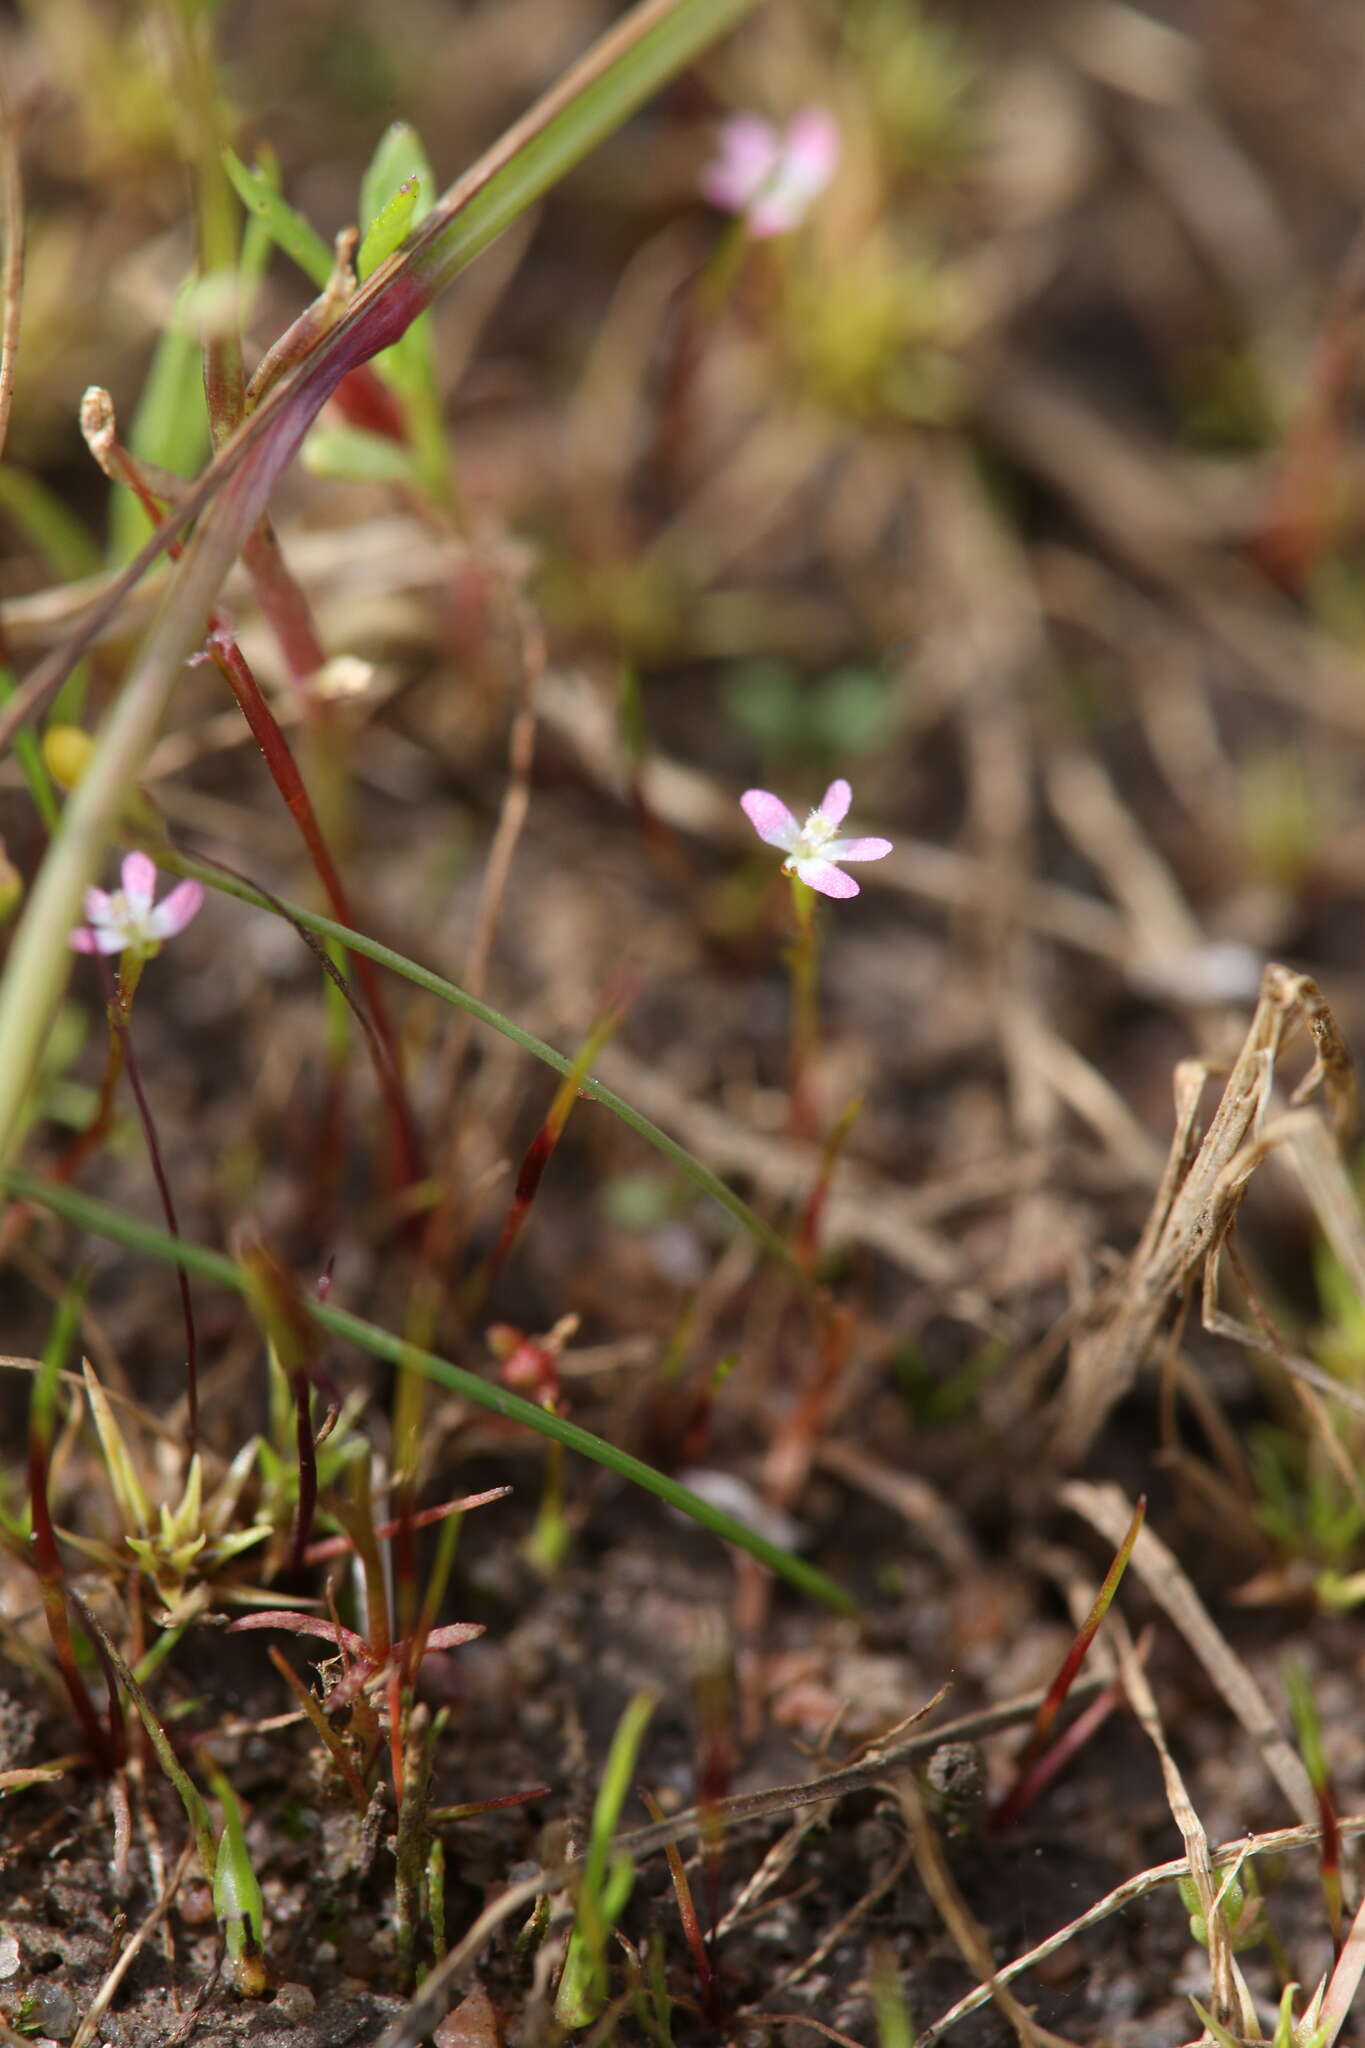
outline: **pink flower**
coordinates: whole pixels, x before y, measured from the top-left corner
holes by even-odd
[[[184,880],[174,887],[158,906],[153,903],[159,873],[151,859],[144,853],[132,852],[122,861],[121,889],[112,894],[96,888],[88,889],[85,898],[86,923],[69,934],[69,945],[82,953],[112,954],[127,949],[151,958],[164,941],[180,933],[190,922],[203,904],[204,888],[198,881]]]
[[[721,124],[718,151],[703,171],[699,182],[702,195],[720,209],[743,218],[752,237],[765,239],[794,229],[833,176],[841,154],[840,134],[832,116],[821,107],[811,107],[794,116],[784,135],[765,119],[751,114],[736,115]]]
[[[830,784],[819,807],[810,812],[803,827],[776,794],[760,789],[747,790],[741,798],[741,806],[761,839],[787,853],[782,872],[795,875],[810,888],[833,898],[851,898],[861,893],[857,882],[843,873],[836,862],[879,860],[892,850],[892,842],[882,837],[842,838],[835,836],[849,809],[852,793],[848,781],[839,779]]]

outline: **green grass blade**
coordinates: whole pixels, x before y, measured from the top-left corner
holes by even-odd
[[[247,165],[231,148],[224,150],[222,160],[227,175],[244,207],[261,225],[279,247],[303,270],[320,292],[326,287],[332,271],[332,252],[325,241],[301,214],[286,202],[274,184],[264,173]]]
[[[565,1077],[573,1075],[573,1060],[453,982],[366,935],[289,900],[269,898],[246,881],[218,867],[158,849],[156,858],[166,870],[201,881],[207,887],[278,915],[281,910],[303,928],[361,954],[442,1001],[462,1009]],[[580,1079],[580,1093],[606,1108],[664,1156],[741,1225],[770,1257],[782,1265],[803,1287],[809,1284],[787,1243],[751,1206],[690,1151],[604,1084],[589,1076]]]
[[[562,1417],[340,1308],[308,1299],[308,1312],[326,1332],[379,1358],[420,1373],[476,1405],[529,1428],[617,1474],[750,1555],[791,1584],[840,1612],[856,1612],[856,1604],[846,1590],[824,1573],[757,1534],[655,1468]],[[11,1195],[32,1202],[97,1235],[196,1274],[243,1296],[247,1287],[243,1270],[223,1253],[169,1235],[98,1200],[17,1169],[8,1169],[0,1178]]]

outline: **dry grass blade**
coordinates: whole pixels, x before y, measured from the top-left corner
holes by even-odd
[[[802,1807],[823,1803],[853,1791],[887,1784],[892,1764],[927,1755],[945,1742],[972,1739],[1031,1719],[1045,1695],[1040,1691],[913,1736],[894,1731],[884,1747],[851,1764],[812,1781],[695,1806],[665,1820],[615,1836],[612,1850],[636,1859],[662,1851],[670,1844],[699,1836],[722,1821],[727,1831],[747,1822],[770,1819]],[[416,2000],[379,2042],[377,2048],[415,2048],[441,2017],[459,1983],[498,1928],[521,1909],[560,1890],[582,1863],[576,1862],[554,1870],[542,1870],[494,1900],[424,1982]],[[1095,1688],[1094,1680],[1081,1680],[1073,1691],[1080,1694]],[[1035,2031],[1035,2038],[1045,2044],[1057,2038]]]
[[[1365,1971],[1365,1902],[1358,1910],[1327,1987],[1320,2013],[1323,2048],[1332,2048],[1356,2003],[1356,1995]]]
[[[1169,1747],[1153,1693],[1125,1630],[1119,1625],[1114,1632],[1123,1686],[1135,1715],[1158,1755],[1168,1804],[1182,1838],[1206,1930],[1214,2015],[1227,2027],[1251,2031],[1255,2019],[1249,1996],[1237,1966],[1222,1893],[1215,1883],[1206,1834]]]
[[[1167,1169],[1116,1307],[1100,1330],[1088,1332],[1074,1347],[1062,1405],[1060,1454],[1071,1461],[1084,1455],[1112,1409],[1133,1384],[1173,1303],[1195,1282],[1231,1230],[1249,1175],[1263,1154],[1257,1145],[1283,1047],[1297,1026],[1307,1029],[1316,1050],[1313,1068],[1293,1096],[1296,1107],[1321,1092],[1327,1127],[1339,1145],[1348,1142],[1357,1124],[1356,1088],[1350,1058],[1326,1004],[1310,978],[1273,964],[1265,969],[1256,1011],[1207,1131],[1197,1140],[1196,1120],[1205,1069],[1183,1062],[1176,1075],[1177,1128]]]
[[[1069,1923],[996,1972],[996,1984],[1011,1982],[1055,1953],[1080,1934],[1155,1891],[1192,1875],[1188,1859],[1180,1858],[1140,1871],[1109,1892]],[[1220,1845],[1209,1853],[1210,1867],[1216,1871],[1243,1863],[1257,1855],[1275,1855],[1319,1844],[1322,1830],[1314,1824],[1276,1830]],[[932,2048],[961,2021],[991,2002],[991,1989],[983,1983],[957,2003],[917,2036],[916,2048]],[[1365,1813],[1340,1821],[1342,1836],[1358,1837],[1365,1834]]]
[[[1149,1527],[1143,1528],[1133,1553],[1131,1567],[1188,1643],[1258,1750],[1294,1812],[1306,1823],[1316,1818],[1317,1806],[1305,1768],[1280,1729],[1273,1712],[1249,1670],[1226,1641],[1173,1552]],[[1120,1541],[1131,1517],[1131,1507],[1118,1487],[1073,1480],[1061,1488],[1060,1499],[1114,1544]]]
[[[918,1873],[947,1930],[970,1968],[981,1978],[985,1991],[1012,2027],[1022,2048],[1053,2048],[1064,2039],[1038,2027],[997,1974],[984,1933],[954,1882],[937,1836],[930,1823],[919,1788],[910,1772],[899,1772],[891,1784],[905,1823]]]

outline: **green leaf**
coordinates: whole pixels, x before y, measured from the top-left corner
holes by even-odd
[[[328,426],[314,428],[304,442],[300,457],[304,467],[315,476],[354,482],[418,484],[419,479],[413,455],[405,445],[357,426]]]
[[[233,1789],[223,1773],[214,1773],[211,1783],[224,1812],[224,1827],[218,1842],[213,1885],[214,1909],[222,1931],[232,1976],[239,1992],[248,1997],[260,1997],[268,1985],[263,1952],[264,1899],[245,1840],[240,1807]]]
[[[356,258],[357,277],[362,281],[378,268],[399,245],[412,225],[421,187],[416,177],[403,181],[392,197],[376,216],[365,233]]]
[[[332,276],[333,256],[330,247],[305,218],[286,202],[267,174],[249,167],[229,148],[223,151],[224,170],[246,209],[260,220],[276,244],[303,270],[320,292]]]
[[[414,184],[413,225],[419,223],[430,210],[436,188],[435,177],[419,135],[409,122],[392,122],[381,137],[360,185],[359,214],[366,240],[403,186]]]
[[[188,478],[200,468],[209,450],[210,434],[204,391],[201,343],[188,319],[188,304],[197,280],[190,278],[182,285],[171,320],[159,339],[127,435],[128,447],[137,457]],[[135,494],[120,484],[111,491],[109,521],[110,556],[116,564],[130,560],[152,530],[148,516]]]
[[[616,1728],[594,1808],[587,1854],[580,1882],[577,1916],[556,2000],[555,2014],[561,2025],[576,2029],[592,2023],[605,2001],[605,1946],[629,1898],[635,1874],[629,1857],[612,1855],[612,1842],[630,1786],[643,1736],[656,1702],[653,1695],[642,1691],[629,1702]]]

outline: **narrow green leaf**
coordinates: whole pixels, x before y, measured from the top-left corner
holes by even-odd
[[[211,865],[157,847],[158,864],[177,875],[200,880],[206,887],[277,915],[282,912],[300,927],[363,955],[444,1002],[461,1009],[498,1032],[564,1077],[573,1074],[572,1060],[460,986],[368,936],[290,900],[267,897],[247,881]],[[588,1074],[579,1084],[581,1094],[605,1107],[691,1179],[700,1190],[722,1207],[803,1288],[809,1284],[786,1241],[703,1161],[604,1084]]]
[[[302,465],[314,476],[365,483],[401,483],[415,486],[419,481],[414,458],[406,445],[356,426],[315,426],[304,442],[301,452]]]
[[[420,190],[419,182],[415,177],[404,181],[368,227],[360,245],[356,260],[357,277],[362,281],[383,263],[401,243],[413,223]]]
[[[434,173],[418,133],[409,122],[393,122],[382,135],[360,185],[359,215],[366,241],[402,186],[414,183],[413,224],[421,221],[430,210],[436,187]]]
[[[322,291],[326,286],[332,271],[332,250],[308,221],[286,201],[267,175],[246,165],[230,148],[223,150],[223,163],[228,177],[247,211],[260,220],[274,241]]]
[[[159,338],[126,437],[130,451],[140,458],[189,479],[202,464],[211,444],[203,384],[202,349],[189,317],[189,301],[198,281],[192,277],[183,283],[169,324]],[[112,562],[123,563],[133,556],[152,530],[146,512],[133,491],[119,484],[111,490],[109,517],[109,551]]]
[[[633,1884],[633,1867],[629,1857],[612,1855],[612,1842],[632,1780],[645,1730],[657,1702],[653,1695],[641,1691],[627,1704],[615,1731],[594,1808],[587,1854],[580,1882],[577,1916],[556,2000],[555,2016],[565,2028],[578,2028],[592,2023],[605,2001],[605,1949],[612,1930],[627,1903]]]
[[[180,1798],[191,1827],[205,1880],[213,1886],[216,1868],[216,1851],[208,1809],[200,1793],[179,1761],[165,1729],[151,1707],[144,1692],[110,1637],[79,1596],[73,1592],[71,1598],[89,1632],[101,1643],[115,1675],[139,1714],[158,1759]]]
[[[780,1548],[645,1462],[558,1415],[334,1305],[307,1300],[308,1311],[324,1330],[372,1355],[420,1373],[472,1403],[525,1426],[612,1471],[750,1555],[793,1585],[840,1612],[856,1613],[856,1604],[844,1588],[817,1568]],[[103,1202],[12,1167],[0,1175],[0,1182],[17,1198],[34,1202],[82,1228],[172,1265],[177,1264],[241,1296],[246,1288],[238,1263],[222,1253],[170,1235]]]

